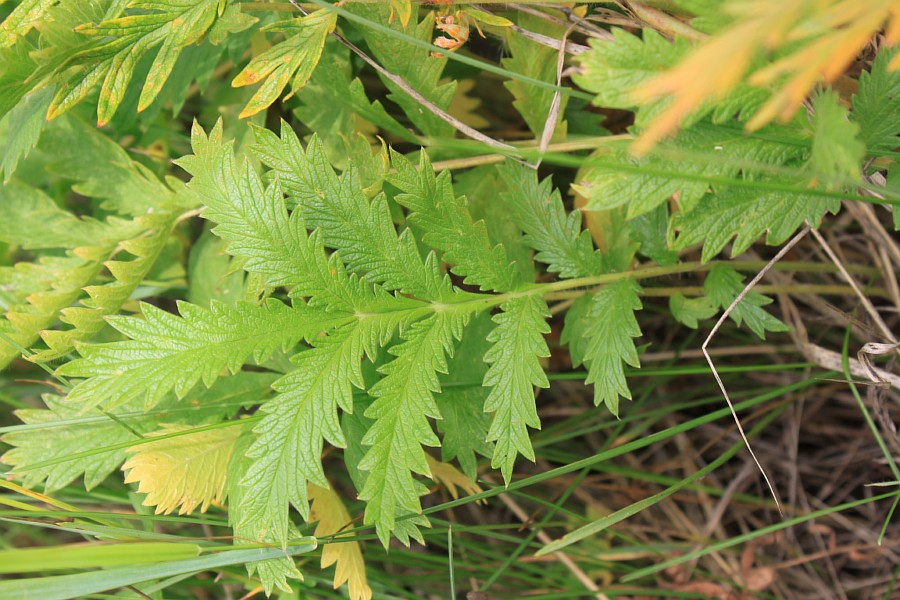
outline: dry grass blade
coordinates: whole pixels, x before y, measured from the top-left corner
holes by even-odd
[[[763,476],[781,515],[785,516],[774,487],[752,448],[747,438],[726,388],[708,351],[708,346],[719,329],[738,304],[743,300],[752,289],[779,260],[784,256],[801,240],[806,236],[810,229],[808,224],[790,240],[772,259],[767,266],[758,273],[746,286],[719,318],[702,345],[701,349],[712,371],[719,388],[725,399],[740,433],[757,467]]]

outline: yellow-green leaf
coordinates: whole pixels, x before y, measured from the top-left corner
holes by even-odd
[[[241,119],[257,113],[271,105],[278,97],[290,81],[292,90],[285,98],[289,98],[305,85],[311,76],[320,58],[326,37],[334,29],[336,22],[336,14],[326,10],[320,10],[286,23],[278,23],[273,29],[284,32],[288,36],[286,40],[257,56],[232,81],[232,87],[240,87],[253,84],[265,80],[240,114]]]
[[[431,471],[432,479],[437,483],[444,486],[454,499],[459,499],[459,489],[462,489],[466,494],[471,495],[477,494],[483,491],[481,487],[474,481],[451,464],[439,461],[431,456],[426,454],[426,459]]]
[[[155,512],[168,514],[179,508],[179,514],[190,514],[198,505],[204,513],[211,503],[223,501],[228,464],[242,428],[237,426],[220,428],[181,435],[131,447],[126,451],[136,453],[121,468],[128,472],[125,483],[139,482],[138,491],[147,494],[143,504],[147,506],[155,506]],[[185,426],[166,426],[154,435],[161,435],[191,429]]]
[[[351,600],[370,600],[373,592],[367,583],[364,562],[358,542],[342,541],[324,544],[320,564],[323,569],[336,564],[336,569],[333,581],[335,590],[347,582]],[[319,538],[337,533],[346,527],[352,520],[340,498],[333,490],[320,487],[310,483],[308,487],[308,496],[313,501],[310,512],[310,521],[319,521],[314,535]]]

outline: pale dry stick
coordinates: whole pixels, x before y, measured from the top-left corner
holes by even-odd
[[[412,87],[401,77],[388,71],[354,44],[336,32],[332,31],[331,35],[384,77],[395,84],[404,92],[442,120],[449,124],[457,130],[467,136],[488,146],[509,151],[515,151],[515,147],[496,140],[476,130],[449,114],[427,99]],[[295,0],[289,0],[292,5],[304,15],[309,13]]]
[[[593,596],[598,600],[610,600],[607,596],[601,592],[599,587],[590,576],[589,576],[567,555],[561,551],[558,551],[549,556],[554,557],[561,563],[568,568],[573,575],[590,591],[595,593]],[[501,500],[523,524],[529,524],[531,520],[526,511],[507,493],[498,495]],[[553,541],[545,531],[539,530],[536,535],[539,540],[544,544],[548,544]],[[489,483],[495,484],[489,477],[482,476],[483,479]]]
[[[803,229],[790,240],[747,285],[724,312],[714,326],[702,345],[701,350],[713,373],[715,379],[725,399],[736,424],[737,428],[757,467],[763,476],[780,514],[783,518],[784,513],[774,488],[769,478],[754,452],[747,438],[729,395],[710,355],[707,348],[712,339],[728,317],[736,307],[747,295],[751,290],[781,258],[789,252],[810,230],[809,225],[805,225]]]
[[[535,170],[539,167],[555,132],[557,125],[561,108],[561,87],[563,73],[563,69],[565,62],[565,44],[569,35],[578,22],[575,22],[567,28],[562,37],[560,47],[558,52],[556,70],[556,84],[557,88],[554,93],[539,143],[538,156],[533,166]]]
[[[579,21],[576,31],[590,37],[608,40],[613,40],[614,36],[608,31],[597,26],[583,18],[573,14],[569,8],[564,6],[545,6],[545,8],[551,8],[565,14],[568,20],[564,20],[526,5],[522,5],[518,3],[513,3],[508,6],[519,12],[530,14],[551,22],[564,26],[573,21]]]
[[[855,280],[844,267],[843,263],[837,256],[818,231],[812,228],[813,235],[819,244],[855,292],[865,310],[886,339],[892,343],[897,343],[896,339],[868,298],[859,287]]]

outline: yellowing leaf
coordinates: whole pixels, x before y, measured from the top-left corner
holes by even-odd
[[[743,81],[760,86],[774,86],[776,92],[747,123],[748,130],[758,129],[775,119],[787,121],[806,98],[815,85],[836,80],[887,21],[886,45],[895,45],[900,35],[900,7],[895,0],[873,0],[865,3],[854,0],[824,0],[818,3],[807,0],[759,0],[752,2],[733,0],[720,10],[735,17],[732,23],[700,45],[675,67],[645,83],[632,93],[636,101],[643,104],[669,96],[672,101],[646,128],[632,148],[637,153],[646,152],[660,140],[675,131],[685,119],[710,102],[724,97]],[[792,51],[748,76],[752,61],[764,51],[774,52],[783,47],[791,47]]]
[[[364,562],[358,542],[339,541],[323,545],[320,567],[324,569],[334,564],[336,569],[333,581],[335,589],[348,582],[350,600],[370,600],[373,592],[367,583]],[[308,487],[308,496],[312,501],[309,521],[319,521],[315,531],[316,538],[338,533],[351,522],[350,516],[338,495],[332,490],[320,487],[310,483]]]
[[[240,87],[253,84],[265,80],[240,114],[241,119],[257,113],[271,105],[291,81],[292,90],[285,98],[289,98],[305,85],[311,76],[320,58],[326,37],[334,28],[336,23],[336,14],[326,10],[319,10],[301,18],[276,24],[268,30],[282,31],[288,36],[286,40],[257,56],[232,81],[232,87]]]
[[[185,434],[131,447],[126,451],[136,453],[123,465],[122,470],[129,471],[125,479],[125,483],[139,482],[138,492],[148,494],[142,505],[156,507],[155,513],[171,513],[177,508],[180,514],[189,514],[199,505],[204,513],[211,503],[223,501],[228,464],[242,428],[234,426]],[[164,426],[155,436],[191,429],[186,426]]]
[[[389,18],[391,22],[396,15],[399,15],[400,21],[404,28],[408,25],[412,12],[412,5],[411,0],[390,0],[391,13]]]
[[[458,488],[460,488],[469,495],[473,495],[483,491],[479,485],[451,464],[439,461],[431,456],[426,454],[426,459],[431,471],[432,479],[437,483],[444,486],[454,499],[458,499],[459,493]]]

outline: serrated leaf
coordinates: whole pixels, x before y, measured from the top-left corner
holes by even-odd
[[[709,178],[753,179],[769,165],[778,165],[804,157],[804,149],[800,146],[750,137],[739,130],[712,126],[706,122],[701,122],[681,133],[676,141],[661,147],[660,153],[641,157],[630,156],[625,143],[612,145],[596,152],[587,162],[583,177],[573,188],[589,201],[583,210],[606,210],[627,204],[628,219],[650,212],[677,193],[679,206],[687,211],[692,210],[706,193],[710,186]]]
[[[680,232],[672,245],[673,249],[680,250],[699,243],[704,244],[700,260],[707,262],[717,255],[732,238],[736,236],[730,256],[737,256],[745,251],[764,234],[769,245],[777,245],[783,243],[806,222],[817,228],[826,212],[836,213],[840,206],[840,200],[796,193],[776,191],[764,192],[726,188],[720,188],[716,194],[707,195],[693,211],[676,213],[671,222],[671,228]]]
[[[539,43],[513,30],[509,30],[507,35],[510,57],[501,60],[502,65],[512,71],[536,79],[555,84],[557,75],[558,50]],[[504,82],[504,86],[511,92],[515,99],[513,105],[525,121],[528,127],[537,139],[541,138],[548,118],[555,93],[552,89],[540,88],[523,81],[512,79]],[[565,34],[566,28],[541,17],[519,12],[518,25],[526,30],[555,39],[560,39]],[[558,109],[559,113],[553,139],[564,139],[566,135],[566,122],[561,118],[567,103],[567,96],[562,95]],[[478,13],[483,15],[492,16],[469,8],[465,14],[477,18]],[[491,25],[502,25],[502,23],[484,21]],[[508,20],[506,25],[513,25]]]
[[[269,357],[275,350],[292,346],[302,339],[312,338],[333,322],[320,312],[300,303],[291,308],[273,299],[262,306],[241,303],[233,307],[216,302],[206,309],[186,303],[178,303],[180,317],[147,304],[142,305],[143,318],[121,316],[108,319],[113,327],[130,338],[125,341],[79,346],[81,357],[58,368],[59,375],[86,378],[69,393],[69,401],[81,403],[82,407],[91,407],[102,403],[110,409],[135,398],[143,399],[145,407],[152,407],[172,390],[181,398],[200,381],[209,388],[225,368],[234,374],[251,357],[258,363]]]
[[[37,143],[46,122],[44,117],[48,108],[54,91],[53,87],[46,87],[28,94],[14,107],[6,117],[8,128],[6,139],[0,159],[0,170],[3,174],[3,182],[7,184],[15,172],[20,161],[26,158]]]
[[[672,44],[651,28],[642,29],[642,39],[617,28],[612,28],[613,40],[590,39],[591,50],[579,55],[580,70],[573,76],[573,81],[582,88],[597,94],[593,102],[597,106],[625,109],[633,108],[638,105],[632,94],[634,89],[675,65],[680,57],[689,49],[688,43],[682,38],[677,38]]]
[[[320,565],[323,569],[336,565],[333,583],[334,590],[340,588],[344,583],[348,583],[348,592],[350,600],[371,600],[373,591],[368,584],[362,555],[359,542],[346,541],[354,534],[342,535],[339,541],[323,545]],[[320,538],[338,533],[353,522],[341,499],[333,490],[310,484],[308,494],[312,502],[310,512],[310,521],[319,521],[315,530],[315,537]]]
[[[498,169],[508,189],[501,197],[513,220],[525,234],[525,241],[536,251],[535,260],[548,264],[548,271],[564,278],[582,277],[605,272],[601,254],[596,252],[589,232],[582,230],[581,212],[575,210],[567,215],[558,190],[553,189],[549,178],[539,182],[535,170],[508,162]]]
[[[585,338],[583,359],[588,368],[588,376],[585,383],[594,385],[594,405],[605,404],[612,414],[618,416],[619,397],[632,399],[625,377],[624,364],[637,368],[641,366],[633,339],[642,333],[633,312],[642,308],[639,296],[641,289],[634,279],[624,279],[605,286],[593,296],[589,311],[580,324],[584,329],[582,334]]]
[[[288,39],[277,44],[267,51],[254,57],[251,61],[232,81],[232,87],[240,87],[257,83],[264,80],[262,85],[247,104],[240,114],[241,118],[250,117],[274,103],[290,81],[292,91],[285,97],[285,101],[296,93],[306,84],[313,72],[321,55],[326,36],[335,28],[337,15],[330,10],[317,10],[304,17],[285,22],[280,22],[267,28],[285,33]]]
[[[201,512],[205,512],[210,504],[224,501],[227,469],[238,438],[241,434],[241,427],[235,426],[223,427],[191,433],[191,428],[186,426],[164,425],[161,429],[148,435],[153,436],[185,432],[181,435],[139,445],[126,449],[132,455],[121,468],[127,472],[124,483],[138,483],[138,493],[147,494],[142,504],[146,506],[155,506],[155,514],[169,514],[178,508],[178,514],[191,514],[199,505]]]
[[[772,299],[757,292],[750,291],[731,313],[730,318],[739,326],[745,322],[750,329],[761,339],[765,339],[765,331],[778,332],[789,331],[789,327],[766,311],[762,307],[772,303]],[[716,307],[723,310],[728,308],[745,287],[743,283],[745,278],[735,270],[726,265],[716,265],[710,271],[704,284],[704,293]]]
[[[403,192],[396,197],[397,202],[410,210],[408,220],[423,231],[423,242],[443,252],[443,260],[451,265],[451,269],[454,274],[464,277],[464,283],[479,286],[482,290],[505,291],[512,289],[517,285],[516,272],[510,263],[503,246],[491,244],[484,221],[475,222],[470,215],[465,198],[455,196],[448,170],[436,175],[426,154],[422,152],[418,169],[400,154],[392,151],[392,164],[397,174],[387,175],[387,180]]]
[[[472,319],[466,329],[454,355],[449,362],[449,375],[442,378],[442,392],[435,398],[442,418],[438,423],[438,429],[442,433],[441,456],[444,461],[457,460],[465,474],[473,480],[477,474],[477,454],[489,458],[493,452],[493,446],[486,442],[491,420],[490,416],[484,412],[484,404],[491,390],[481,384],[489,366],[482,360],[490,346],[487,337],[494,325],[488,314],[481,314]]]
[[[386,196],[380,194],[370,201],[361,189],[355,165],[351,164],[340,179],[328,163],[323,147],[316,135],[311,138],[305,150],[296,135],[286,123],[282,123],[281,138],[266,130],[257,130],[257,143],[250,148],[265,164],[273,168],[273,173],[302,212],[305,224],[318,229],[323,238],[324,245],[337,250],[349,270],[390,290],[396,290],[424,299],[448,299],[453,295],[448,277],[427,267],[409,230],[398,236],[391,215]]]
[[[861,175],[861,164],[865,156],[866,148],[859,138],[860,127],[850,119],[847,109],[839,104],[837,94],[832,91],[823,91],[813,97],[812,104],[813,111],[812,126],[814,133],[809,164],[814,173],[828,179],[836,178],[857,181]]]
[[[361,330],[346,326],[317,341],[316,347],[294,356],[297,368],[274,384],[280,395],[263,407],[264,419],[253,429],[257,437],[246,453],[253,460],[242,476],[242,519],[238,524],[256,537],[262,536],[282,544],[286,543],[289,529],[288,504],[292,505],[306,518],[309,513],[307,490],[309,481],[324,486],[328,485],[321,463],[323,443],[327,439],[333,446],[342,447],[346,444],[338,421],[338,408],[352,412],[352,387],[363,387],[359,367],[364,351],[364,337]]]
[[[369,473],[359,498],[366,501],[365,523],[374,523],[380,540],[386,547],[392,534],[408,546],[410,536],[422,542],[417,526],[428,526],[427,520],[419,515],[399,522],[398,516],[421,513],[419,497],[428,491],[412,474],[431,476],[422,445],[436,447],[440,444],[428,421],[428,417],[439,419],[440,415],[433,394],[441,390],[437,373],[447,373],[446,355],[452,355],[454,342],[460,338],[470,314],[460,311],[442,311],[414,324],[403,335],[403,342],[389,350],[396,358],[379,369],[385,375],[369,391],[376,400],[366,411],[366,416],[374,420],[362,443],[371,447],[358,466]]]
[[[362,27],[361,32],[374,58],[389,72],[399,76],[411,87],[441,109],[448,111],[458,84],[454,81],[441,82],[447,59],[443,56],[435,57],[427,50],[383,31]],[[410,96],[393,82],[382,77],[384,83],[390,91],[388,98],[400,106],[411,122],[425,135],[435,137],[453,136],[455,130],[452,126],[428,110],[424,110],[418,101]],[[386,26],[427,43],[431,41],[434,24],[434,11],[427,11],[421,21],[417,22],[412,17],[407,25],[396,20]],[[345,9],[376,23],[384,24],[389,21],[390,7],[384,3],[349,3]]]
[[[520,454],[533,461],[534,455],[527,427],[540,429],[540,423],[535,406],[534,387],[549,388],[549,384],[539,360],[551,355],[543,336],[551,331],[545,320],[551,315],[545,301],[540,296],[528,295],[512,299],[501,305],[502,311],[493,317],[496,326],[487,339],[494,344],[483,359],[491,365],[484,378],[484,385],[492,389],[485,402],[484,411],[495,413],[486,441],[496,442],[491,467],[501,467],[505,482],[509,483],[516,456]]]
[[[866,146],[870,152],[876,151],[893,150],[899,145],[897,138],[900,132],[900,70],[891,70],[888,65],[900,52],[882,47],[869,72],[863,71],[859,78],[859,89],[852,99],[853,110],[851,117],[860,127],[859,138]]]
[[[698,320],[704,320],[710,318],[717,312],[717,308],[713,305],[710,299],[705,296],[694,298],[687,298],[679,292],[670,297],[669,304],[670,311],[675,319],[691,329],[698,329]]]

